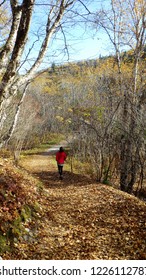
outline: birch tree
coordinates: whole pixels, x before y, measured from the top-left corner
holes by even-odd
[[[0,5],[3,7],[8,4],[7,8],[10,14],[11,24],[9,28],[9,33],[5,41],[1,43],[0,50],[0,77],[1,81],[0,90],[0,128],[2,131],[6,117],[7,119],[6,111],[13,98],[21,88],[24,95],[26,94],[25,85],[30,83],[30,82],[35,76],[37,70],[42,63],[51,41],[53,37],[60,29],[65,37],[63,30],[63,20],[69,13],[71,17],[71,13],[74,8],[75,2],[81,2],[77,0],[57,0],[43,1],[43,3],[37,0],[25,0],[21,1],[15,0],[11,0],[9,1],[1,1]],[[24,62],[23,60],[27,59],[30,53],[35,45],[35,40],[26,51],[26,47],[29,37],[29,33],[34,23],[33,21],[37,6],[41,9],[45,4],[45,10],[47,15],[46,20],[45,27],[43,31],[43,38],[39,47],[39,50],[34,55],[35,58],[29,69],[24,73],[21,74],[20,69]],[[14,129],[14,125],[9,133],[9,137]],[[18,110],[16,118],[18,117],[19,113],[19,107]],[[23,95],[20,104],[24,98]],[[40,21],[40,29],[41,27],[41,18]],[[14,124],[18,121],[15,119]],[[38,41],[40,36],[38,35]],[[5,141],[7,137],[6,135]]]
[[[140,165],[141,161],[141,155],[143,159],[144,137],[144,130],[142,122],[144,118],[144,111],[146,96],[145,85],[145,60],[143,56],[146,40],[146,9],[145,0],[127,0],[123,1],[117,0],[112,0],[111,3],[110,9],[103,9],[98,12],[94,21],[97,27],[105,31],[112,44],[114,50],[113,55],[115,55],[115,63],[117,63],[117,72],[119,76],[119,79],[117,91],[120,93],[120,97],[122,101],[121,106],[120,127],[121,137],[119,145],[120,151],[120,186],[122,190],[131,192],[139,174],[139,177],[143,169]],[[131,68],[130,72],[125,73],[124,66],[125,61],[128,61],[128,54],[126,60],[125,59],[123,54],[126,50],[131,52],[131,62],[130,66]]]

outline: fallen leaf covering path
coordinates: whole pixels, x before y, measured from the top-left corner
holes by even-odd
[[[62,260],[67,259],[74,260],[81,259],[115,259],[119,260],[126,259],[146,259],[146,204],[138,199],[134,197],[108,186],[100,184],[97,184],[86,177],[78,174],[74,174],[64,170],[64,178],[60,182],[57,172],[57,167],[51,162],[52,156],[47,153],[43,153],[39,155],[30,156],[23,160],[23,166],[43,183],[43,189],[38,203],[42,206],[41,215],[37,221],[37,239],[33,243],[29,245],[29,252],[26,253],[29,259],[58,259]]]

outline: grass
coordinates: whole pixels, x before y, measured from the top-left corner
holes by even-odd
[[[35,154],[42,152],[48,148],[49,148],[49,143],[46,143],[42,144],[37,147],[31,149],[25,150],[24,149],[21,153],[21,156],[23,156]]]
[[[64,136],[62,135],[54,134],[50,134],[49,138],[48,136],[48,141],[45,142],[39,145],[38,146],[31,149],[23,150],[21,153],[22,156],[31,155],[43,152],[47,149],[59,143],[63,140],[64,140]]]

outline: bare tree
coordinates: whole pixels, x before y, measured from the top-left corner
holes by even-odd
[[[146,10],[145,1],[139,1],[127,0],[125,1],[115,0],[111,2],[111,9],[103,9],[97,13],[95,20],[96,25],[104,30],[108,36],[115,50],[115,63],[117,63],[119,79],[119,91],[123,106],[122,105],[120,120],[121,137],[120,142],[120,186],[122,190],[131,192],[136,181],[139,170],[141,171],[139,155],[143,154],[144,142],[144,130],[142,130],[142,126],[141,119],[143,119],[145,92],[144,88],[146,87],[145,80],[144,67],[143,52],[145,47],[146,37]],[[124,66],[124,51],[131,51],[131,70],[126,77]],[[127,56],[127,62],[128,60],[128,54]]]
[[[12,0],[8,1],[11,18],[11,23],[10,30],[8,36],[6,40],[2,45],[0,51],[1,86],[0,87],[0,127],[2,131],[2,129],[7,116],[6,115],[6,109],[12,101],[12,97],[17,94],[18,89],[30,82],[35,76],[38,68],[42,62],[45,55],[48,49],[49,44],[53,36],[58,30],[62,28],[63,20],[67,13],[71,13],[71,9],[74,7],[74,3],[79,1],[75,0],[55,0],[41,4],[42,5],[46,5],[47,9],[47,13],[44,38],[42,39],[40,47],[37,55],[34,62],[30,66],[30,67],[25,74],[20,74],[20,69],[22,65],[22,61],[24,58],[24,53],[28,38],[29,33],[31,29],[31,24],[33,24],[33,14],[39,2],[34,0],[26,0],[20,1],[16,0]],[[5,0],[0,4],[5,6]],[[30,47],[27,54],[31,51]],[[28,57],[26,54],[26,58]]]

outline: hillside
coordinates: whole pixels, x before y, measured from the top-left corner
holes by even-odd
[[[1,220],[0,236],[1,248],[0,256],[4,259],[105,259],[146,259],[145,223],[146,219],[146,204],[134,197],[106,185],[99,184],[80,174],[73,174],[65,169],[63,182],[59,180],[54,159],[54,156],[45,151],[44,153],[28,156],[22,159],[21,164],[23,168],[14,167],[9,161],[1,160],[0,202],[1,206],[0,218]]]

